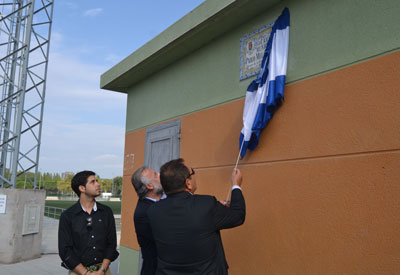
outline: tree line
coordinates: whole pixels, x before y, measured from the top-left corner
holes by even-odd
[[[74,193],[71,187],[71,180],[74,175],[75,174],[70,172],[61,174],[59,173],[38,172],[37,179],[37,184],[36,188],[41,189],[45,189],[47,194],[60,195],[68,195]],[[122,177],[118,176],[111,179],[101,179],[98,175],[97,178],[101,186],[102,192],[112,193],[112,195],[120,195],[122,191]],[[31,172],[27,172],[17,178],[16,188],[21,189],[33,189],[33,185],[34,179],[35,174]]]

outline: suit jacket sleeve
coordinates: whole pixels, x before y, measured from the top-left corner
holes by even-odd
[[[245,217],[245,202],[241,189],[235,189],[232,191],[231,202],[230,207],[224,206],[215,199],[214,204],[215,204],[214,209],[214,222],[216,230],[231,228],[238,226],[244,223]]]

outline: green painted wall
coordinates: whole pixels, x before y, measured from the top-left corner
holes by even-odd
[[[287,82],[293,82],[371,58],[375,56],[400,49],[400,2],[396,0],[354,0],[350,1],[344,0],[285,0],[258,17],[212,41],[186,57],[133,86],[128,93],[128,102],[126,131],[130,132],[159,122],[243,97],[247,87],[252,79],[239,81],[240,38],[266,24],[273,22],[285,6],[289,7],[291,14],[291,26]]]
[[[139,274],[138,270],[139,262],[139,251],[135,250],[122,246],[120,246],[120,256],[119,275],[137,275]]]

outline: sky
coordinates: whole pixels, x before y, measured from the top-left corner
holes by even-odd
[[[44,113],[39,168],[41,172],[61,173],[66,172],[77,172],[83,170],[93,170],[102,178],[111,178],[122,175],[123,169],[124,141],[126,116],[126,94],[99,89],[100,76],[109,69],[125,58],[203,2],[203,0],[156,0],[148,1],[126,0],[115,1],[103,0],[55,0],[50,46],[50,52]]]

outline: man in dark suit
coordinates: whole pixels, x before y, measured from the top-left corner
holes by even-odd
[[[143,260],[141,272],[141,275],[151,275],[155,274],[157,265],[157,252],[155,243],[152,234],[147,215],[148,208],[160,199],[163,194],[163,190],[160,181],[160,174],[144,166],[136,171],[132,176],[131,181],[139,198],[134,215],[134,224],[138,242],[140,246]]]
[[[242,175],[238,169],[234,169],[231,177],[232,191],[231,202],[229,207],[223,205],[212,196],[204,195],[193,195],[197,188],[194,170],[185,164],[183,158],[166,162],[160,169],[160,180],[167,198],[151,206],[147,212],[157,249],[158,255],[157,269],[156,274],[211,274],[215,275],[227,274],[228,265],[226,261],[220,233],[221,229],[231,228],[243,224],[245,217],[245,202],[241,191]]]

